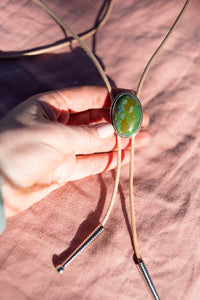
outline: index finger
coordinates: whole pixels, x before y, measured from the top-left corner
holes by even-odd
[[[71,113],[75,113],[88,110],[89,109],[97,109],[106,107],[110,107],[111,101],[108,91],[106,87],[94,86],[84,86],[82,87],[78,87],[59,90],[38,95],[37,99],[47,103],[54,107],[55,109],[68,111]]]
[[[96,86],[81,86],[83,87],[78,87],[63,89],[55,91],[47,92],[48,93],[39,94],[37,98],[38,100],[43,101],[49,104],[58,110],[63,110],[68,111],[71,113],[76,113],[89,110],[90,109],[110,108],[112,101],[106,87]],[[112,90],[114,97],[121,92],[126,90],[119,88],[115,88]]]

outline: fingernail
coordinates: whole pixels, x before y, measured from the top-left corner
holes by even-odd
[[[100,124],[96,126],[98,133],[101,139],[104,139],[114,134],[114,130],[112,125],[109,123],[103,123],[105,124]]]

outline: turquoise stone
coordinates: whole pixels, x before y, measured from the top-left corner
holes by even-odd
[[[114,100],[111,107],[111,122],[115,130],[115,131],[119,136],[129,138],[134,136],[138,133],[141,128],[143,117],[142,109],[141,104],[138,98],[133,94],[129,92],[123,92],[118,95]]]

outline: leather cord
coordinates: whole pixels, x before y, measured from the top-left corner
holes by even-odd
[[[132,231],[132,236],[134,248],[137,260],[139,263],[141,260],[141,256],[139,252],[139,250],[136,231],[136,222],[135,218],[134,199],[133,184],[134,170],[134,140],[135,138],[133,136],[131,143],[131,157],[130,161],[129,182],[129,190],[130,204]],[[137,89],[136,95],[140,100],[141,91],[144,82],[148,72],[152,64],[169,38],[172,34],[176,27],[178,23],[181,19],[186,9],[189,4],[190,0],[187,0],[172,26],[171,27],[163,40],[155,51],[150,59],[147,64],[141,76]]]
[[[65,40],[59,41],[52,45],[45,46],[39,47],[34,48],[21,51],[15,51],[14,53],[8,52],[4,52],[2,51],[0,55],[0,60],[7,60],[19,58],[26,56],[32,56],[44,54],[50,52],[67,47],[78,42],[74,37],[69,37],[69,40]],[[84,40],[92,36],[101,28],[102,28],[107,21],[110,15],[113,6],[114,0],[110,0],[106,1],[108,2],[107,6],[102,18],[101,18],[99,22],[96,23],[94,27],[90,29],[79,34],[78,35],[81,40]],[[53,19],[64,29],[65,29],[57,20],[57,19],[61,19],[57,17],[57,15],[55,19],[55,14],[51,15],[48,10],[45,9],[45,5],[40,1],[36,0],[32,0],[33,2],[41,7],[46,10],[46,12],[50,14]]]
[[[87,33],[79,36],[74,32],[70,26],[63,21],[45,4],[39,0],[31,0],[35,3],[44,9],[59,25],[70,33],[72,37],[71,41],[61,43],[60,45],[48,47],[42,50],[37,51],[33,51],[27,50],[23,54],[6,56],[1,55],[0,59],[5,59],[16,58],[28,55],[36,55],[40,54],[60,48],[66,46],[75,41],[79,43],[79,44],[87,54],[93,62],[100,74],[107,88],[110,95],[111,100],[113,101],[113,95],[111,86],[107,77],[104,71],[94,55],[83,41],[83,39],[95,33],[98,28],[102,27],[108,18],[114,1],[110,0],[110,3],[103,18],[98,25],[91,30]],[[136,225],[134,203],[134,187],[133,183],[134,171],[134,150],[135,136],[131,140],[131,153],[129,173],[129,191],[130,205],[131,217],[132,237],[136,258],[141,270],[142,275],[146,282],[150,281],[151,285],[148,284],[149,289],[151,294],[154,299],[160,299],[153,285],[153,290],[150,276],[141,258],[139,250],[137,238]],[[141,76],[137,89],[136,96],[140,99],[141,90],[146,77],[151,65],[169,38],[176,27],[186,9],[189,4],[190,0],[187,0],[178,16],[165,37],[152,56],[148,62]],[[112,196],[109,205],[108,209],[102,221],[102,226],[104,226],[108,220],[112,210],[117,195],[121,164],[121,139],[118,135],[117,137],[118,155],[116,173],[114,186]]]

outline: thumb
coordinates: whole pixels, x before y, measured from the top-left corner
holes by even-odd
[[[102,124],[87,126],[84,125],[80,126],[66,126],[65,136],[65,140],[67,144],[68,149],[75,152],[77,154],[89,154],[97,152],[99,152],[100,146],[101,146],[106,143],[107,139],[112,138],[110,137],[114,136],[114,131],[113,126],[109,123],[100,123]]]

